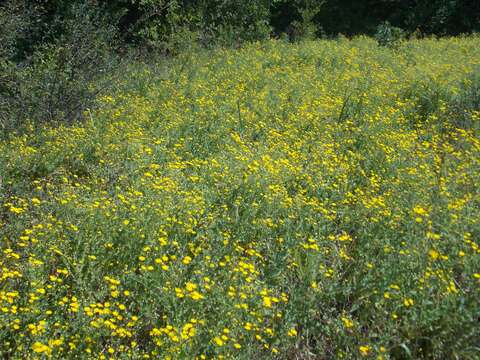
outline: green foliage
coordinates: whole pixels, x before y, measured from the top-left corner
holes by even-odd
[[[202,14],[202,23],[205,28],[211,27],[213,36],[225,37],[229,42],[234,44],[240,41],[245,40],[249,41],[267,39],[271,31],[269,23],[269,12],[270,0],[245,1],[239,0],[230,0],[226,1],[216,0],[214,1],[199,1],[200,6],[193,6],[191,11],[196,13],[198,8],[200,8],[199,14]]]
[[[84,110],[94,105],[96,96],[107,86],[105,81],[114,68],[116,61],[112,51],[115,35],[115,31],[99,13],[92,10],[87,4],[72,7],[72,18],[62,21],[62,33],[52,41],[37,45],[29,57],[20,62],[13,62],[8,55],[3,57],[1,64],[0,91],[2,98],[0,105],[0,128],[4,134],[21,130],[30,124],[64,122],[69,123],[82,117]],[[10,34],[21,36],[24,22],[17,20]],[[8,19],[8,12],[3,18]]]
[[[291,40],[306,39],[314,39],[318,34],[319,29],[319,25],[315,21],[316,16],[319,14],[322,6],[326,1],[308,0],[296,0],[294,3],[297,10],[299,14],[299,20],[295,20],[290,24],[288,29]]]
[[[154,53],[173,55],[197,51],[198,47],[212,48],[216,46],[237,46],[245,42],[263,40],[274,34],[283,34],[291,40],[311,39],[328,34],[344,33],[348,35],[360,33],[374,34],[380,45],[397,48],[408,33],[412,37],[427,34],[449,34],[479,30],[480,18],[480,4],[467,1],[383,0],[352,1],[300,0],[126,0],[112,2],[88,0],[7,0],[0,5],[0,123],[4,133],[17,129],[20,124],[63,121],[70,122],[81,117],[83,110],[93,105],[95,96],[103,87],[98,80],[113,68],[116,55],[111,49],[114,37],[124,48],[132,48],[142,55]]]
[[[394,48],[399,46],[401,43],[401,41],[405,39],[405,33],[402,29],[392,26],[388,21],[379,25],[376,32],[375,37],[378,42],[380,46],[385,46]]]
[[[246,41],[254,41],[267,38],[272,34],[287,33],[292,40],[315,37],[323,34],[334,35],[341,33],[348,35],[363,33],[374,35],[379,25],[388,21],[395,27],[402,28],[409,33],[436,34],[441,35],[480,31],[480,3],[467,0],[369,0],[363,1],[341,0],[337,1],[317,0],[170,0],[122,0],[113,2],[77,0],[72,1],[60,0],[9,0],[1,8],[9,7],[17,10],[14,17],[8,18],[2,26],[5,30],[1,36],[8,37],[8,24],[20,21],[19,16],[23,19],[24,25],[21,32],[16,33],[16,55],[24,58],[32,53],[37,45],[54,42],[65,30],[64,24],[74,17],[74,7],[82,3],[91,8],[99,7],[107,18],[118,20],[118,33],[126,44],[133,44],[144,51],[156,50],[169,53],[178,53],[177,45],[183,49],[186,43],[193,42],[209,47],[216,44],[227,45],[237,45]],[[5,42],[4,48],[13,45],[11,39]]]
[[[29,4],[28,2],[19,0],[9,0],[0,5],[0,59],[10,61],[18,61],[24,59],[33,45],[34,41],[33,39],[38,36],[37,33],[41,26],[41,17],[40,19],[41,9],[37,4]]]
[[[474,31],[480,31],[480,2],[476,1],[464,0],[418,0],[412,2],[409,8],[404,9],[404,21],[403,26],[411,30],[419,28],[423,32],[428,34],[447,35],[457,35],[463,33]]]
[[[189,38],[195,38],[204,45],[210,46],[218,42],[229,45],[247,41],[265,39],[270,35],[269,16],[270,0],[244,1],[237,0],[215,1],[195,0],[191,1],[183,0],[159,0],[139,1],[133,0],[122,4],[124,16],[121,20],[126,30],[126,35],[132,40],[153,49],[166,50],[170,51],[175,44],[189,42]]]
[[[124,70],[116,90],[98,99],[104,106],[92,112],[87,121],[56,127],[44,126],[0,142],[0,353],[4,358],[115,359],[335,359],[478,359],[480,331],[480,165],[480,37],[408,40],[393,50],[365,37],[290,43],[282,41],[255,42],[236,49],[201,50],[147,65],[133,62]]]
[[[468,0],[369,0],[362,1],[349,0],[339,0],[335,1],[327,1],[317,20],[329,34],[341,33],[352,35],[361,33],[374,34],[377,26],[383,22],[388,21],[393,25],[412,32],[418,29],[424,34],[453,35],[480,30],[480,2]]]

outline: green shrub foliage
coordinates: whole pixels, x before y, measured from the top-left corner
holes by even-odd
[[[3,9],[6,18],[10,17],[9,32],[7,41],[1,46],[0,79],[0,129],[4,135],[20,130],[29,124],[64,122],[71,122],[82,117],[83,112],[88,108],[93,106],[97,96],[107,85],[106,80],[116,64],[113,48],[115,41],[115,30],[95,7],[90,7],[87,3],[77,4],[70,9],[71,17],[56,21],[50,31],[58,31],[55,37],[47,30],[43,35],[51,38],[42,42],[35,42],[28,32],[24,31],[26,24],[35,23],[45,15],[44,9],[37,8],[30,19],[26,18],[23,6],[27,7],[26,3],[21,4],[17,3]],[[22,45],[27,43],[26,39],[32,40],[28,46]]]
[[[376,32],[375,37],[380,45],[394,48],[398,46],[405,37],[405,32],[400,28],[392,26],[388,21],[379,25]]]
[[[169,48],[172,38],[178,40],[179,33],[189,37],[193,31],[194,38],[205,45],[220,43],[236,44],[240,42],[263,39],[272,34],[290,33],[292,38],[317,36],[323,33],[331,35],[342,33],[346,35],[365,34],[374,35],[379,25],[387,21],[393,26],[401,28],[410,33],[417,31],[423,34],[452,35],[480,30],[480,2],[469,0],[367,0],[363,1],[345,0],[140,0],[121,0],[117,1],[95,0],[7,0],[3,7],[17,8],[17,18],[2,19],[2,23],[27,22],[21,33],[17,34],[20,41],[17,45],[25,52],[31,51],[35,44],[56,38],[64,31],[64,23],[73,18],[76,6],[83,4],[92,8],[99,8],[107,18],[118,19],[118,32],[125,42],[157,49]],[[36,12],[36,16],[32,16],[32,12]]]

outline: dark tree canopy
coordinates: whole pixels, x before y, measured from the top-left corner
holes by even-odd
[[[158,44],[167,41],[177,34],[187,30],[196,34],[205,45],[219,39],[225,42],[236,42],[260,39],[290,31],[294,28],[302,33],[321,34],[331,36],[341,33],[348,36],[360,34],[374,34],[379,24],[387,21],[394,26],[404,29],[408,33],[416,31],[423,34],[450,35],[480,31],[480,1],[476,0],[278,0],[122,0],[114,1],[96,0],[6,0],[0,7],[14,9],[17,15],[24,20],[19,22],[19,26],[22,30],[17,39],[17,45],[20,49],[20,54],[29,52],[35,45],[57,38],[63,34],[66,21],[75,17],[75,10],[79,5],[86,6],[100,13],[118,28],[119,37],[127,44]]]

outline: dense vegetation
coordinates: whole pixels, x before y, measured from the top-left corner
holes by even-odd
[[[476,359],[480,357],[480,262],[479,258],[480,178],[480,37],[471,34],[480,30],[480,1],[465,0],[119,0],[4,0],[0,5],[0,358],[200,358],[279,358]]]
[[[4,138],[43,123],[71,123],[82,118],[85,111],[98,105],[96,98],[113,90],[115,76],[121,73],[132,58],[141,58],[176,55],[199,48],[214,48],[218,46],[237,47],[243,43],[277,37],[295,41],[330,36],[364,34],[375,35],[381,45],[394,47],[407,38],[419,38],[431,35],[452,35],[480,31],[480,2],[469,0],[371,0],[367,1],[295,0],[125,0],[117,1],[83,0],[5,0],[0,5],[0,136]]]
[[[64,29],[62,23],[75,16],[75,9],[79,6],[86,6],[101,13],[113,23],[117,23],[122,38],[128,42],[144,42],[157,47],[183,31],[192,31],[205,43],[220,40],[230,42],[266,38],[272,33],[279,35],[283,32],[302,31],[309,25],[313,25],[316,35],[326,34],[331,35],[342,33],[347,35],[364,34],[374,34],[378,25],[386,21],[409,32],[419,31],[424,34],[453,35],[480,30],[480,5],[477,1],[467,0],[371,0],[364,1],[344,0],[254,0],[247,1],[235,0],[124,0],[118,1],[68,0],[7,0],[5,7],[16,10],[13,12],[29,18],[30,28],[28,36],[23,38],[25,46],[61,35]]]
[[[277,40],[250,44],[236,50],[219,49],[186,53],[150,66],[130,62],[110,93],[102,96],[99,110],[85,110],[85,122],[53,127],[46,123],[0,142],[0,353],[7,358],[225,358],[246,359],[277,358],[478,359],[480,303],[480,190],[480,38],[474,37],[414,40],[383,48],[370,38],[307,41],[295,44]]]

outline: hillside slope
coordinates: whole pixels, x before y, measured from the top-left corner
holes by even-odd
[[[222,50],[179,57],[170,64],[154,66],[133,65],[124,78],[123,91],[101,99],[104,106],[80,125],[37,131],[0,143],[0,240],[0,354],[14,358],[52,357],[57,358],[303,358],[478,358],[480,302],[480,194],[480,37],[411,41],[394,50],[379,47],[370,39],[307,42],[295,45],[278,42],[255,43],[238,50]]]

